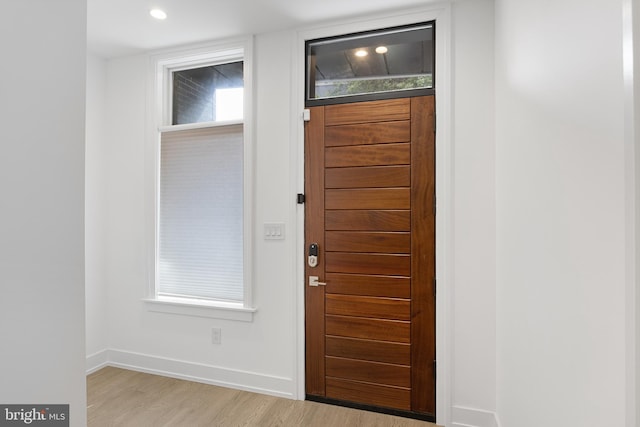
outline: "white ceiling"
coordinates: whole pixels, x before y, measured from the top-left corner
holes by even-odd
[[[256,34],[297,27],[316,22],[353,16],[381,13],[395,9],[424,5],[431,0],[88,0],[88,47],[91,52],[108,58],[128,55],[165,47],[248,34]],[[165,21],[158,21],[149,16],[149,10],[156,7],[167,11],[168,17]]]

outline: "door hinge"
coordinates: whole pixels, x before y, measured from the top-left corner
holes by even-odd
[[[437,289],[437,279],[435,276],[433,279],[433,296],[436,297]]]
[[[433,131],[434,135],[436,133],[437,121],[437,117],[435,113],[434,112],[433,119]]]
[[[435,193],[433,196],[433,212],[434,216],[436,215],[437,211],[437,199]]]
[[[307,122],[310,121],[310,110],[308,109],[304,109],[302,115],[303,121]]]
[[[435,360],[433,360],[433,375],[434,379],[436,379],[437,373],[437,361]]]
[[[304,204],[305,202],[305,195],[301,193],[298,193],[297,196],[297,204]]]

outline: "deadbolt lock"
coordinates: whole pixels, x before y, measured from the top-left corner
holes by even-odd
[[[317,243],[313,243],[309,245],[308,259],[308,263],[309,267],[316,267],[318,264],[318,252],[319,252]]]

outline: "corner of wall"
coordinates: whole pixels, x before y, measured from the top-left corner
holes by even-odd
[[[640,133],[640,109],[638,103],[640,99],[640,13],[640,7],[634,7],[633,0],[623,0],[623,60],[625,95],[625,196],[626,226],[628,231],[626,235],[626,306],[627,312],[626,325],[627,329],[626,382],[626,427],[636,427],[640,421],[640,406],[637,401],[640,394],[640,340],[638,336],[640,329],[640,276],[637,269],[640,264],[640,252],[637,247],[640,240],[640,210],[637,205],[640,198],[640,169],[640,144],[638,140]]]
[[[451,427],[501,427],[501,425],[497,413],[480,409],[458,406],[454,406],[452,409],[452,418]]]
[[[103,350],[86,356],[86,374],[89,375],[109,365],[108,360],[108,349]]]

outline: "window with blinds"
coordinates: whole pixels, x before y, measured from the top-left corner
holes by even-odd
[[[251,232],[252,156],[252,37],[232,41],[159,54],[153,57],[155,90],[150,110],[155,112],[150,131],[150,142],[147,147],[147,211],[149,215],[148,268],[148,294],[145,302],[149,311],[246,321],[251,321],[256,309],[252,306],[250,237]]]
[[[161,134],[158,224],[157,284],[159,296],[189,298],[243,303],[243,125],[227,126],[165,132]]]

